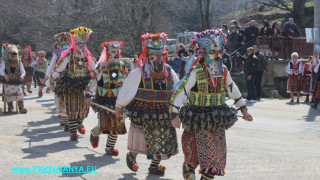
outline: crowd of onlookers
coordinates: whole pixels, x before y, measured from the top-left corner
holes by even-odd
[[[263,74],[267,66],[267,61],[265,57],[259,50],[258,46],[254,45],[247,49],[247,57],[241,56],[239,51],[237,52],[235,58],[231,59],[231,56],[228,54],[226,49],[221,50],[221,58],[223,63],[231,73],[245,73],[245,79],[248,93],[247,98],[248,101],[253,103],[260,99],[261,95],[261,83]],[[178,75],[181,79],[185,74],[188,64],[188,62],[192,62],[195,58],[193,50],[186,50],[184,44],[179,44],[178,51],[174,53],[174,56],[169,56],[167,62]]]
[[[280,29],[281,22],[275,22],[271,25],[268,21],[263,21],[263,26],[259,29],[256,25],[256,21],[251,20],[248,27],[244,29],[234,20],[231,21],[230,29],[228,29],[228,25],[222,25],[221,29],[227,36],[227,43],[225,47],[221,52],[221,58],[224,64],[231,73],[244,73],[247,90],[247,101],[253,103],[260,100],[261,94],[261,83],[263,75],[267,66],[267,59],[259,50],[259,48],[256,44],[257,37],[262,36],[275,37],[284,36],[290,38],[302,36],[300,30],[294,22],[293,18],[289,18],[282,28]],[[176,52],[167,58],[167,62],[178,75],[180,79],[184,76],[187,68],[192,65],[187,62],[192,62],[195,58],[194,51],[191,49],[187,50],[184,44],[178,44]],[[137,52],[134,56],[135,62],[139,56]]]
[[[231,21],[230,30],[226,24],[222,25],[221,29],[228,37],[227,49],[228,53],[234,54],[235,52],[239,51],[241,55],[244,55],[247,47],[251,47],[252,45],[256,44],[257,37],[261,36],[276,37],[283,36],[292,38],[301,36],[301,32],[297,26],[294,22],[293,18],[289,18],[288,20],[280,30],[281,22],[274,22],[271,26],[268,21],[264,20],[263,25],[260,29],[256,26],[256,22],[253,20],[251,20],[248,27],[244,29],[234,20]]]
[[[297,97],[296,103],[300,103],[300,94],[306,95],[305,103],[310,101],[309,96],[311,96],[311,103],[315,103],[311,106],[316,109],[320,99],[320,72],[319,68],[320,64],[320,51],[314,53],[314,56],[309,56],[308,61],[304,63],[299,60],[299,56],[297,52],[292,53],[291,58],[286,68],[286,72],[288,73],[288,78],[287,89],[290,94],[291,98],[290,103],[294,103],[294,96],[296,93]]]

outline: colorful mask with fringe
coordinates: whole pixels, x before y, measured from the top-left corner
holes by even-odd
[[[87,56],[87,51],[86,53],[87,46],[87,42],[92,32],[92,30],[88,28],[84,27],[79,27],[70,31],[71,41],[72,48],[74,49],[74,54],[76,57],[83,58]]]
[[[164,48],[166,41],[167,37],[168,37],[166,33],[162,32],[156,33],[158,34],[147,33],[141,36],[141,39],[143,51],[139,58],[137,62],[137,66],[140,66],[142,71],[142,67],[145,67],[147,72],[148,76],[150,76],[150,70],[157,73],[160,73],[164,71],[167,75],[168,74],[166,69],[164,65],[166,63],[166,59],[168,55],[168,53]]]
[[[59,33],[54,36],[54,42],[55,40],[54,47],[53,49],[56,51],[58,51],[65,47],[70,46],[70,36],[68,32],[61,32],[63,33]]]
[[[120,59],[122,58],[121,54],[121,50],[123,47],[123,42],[117,41],[111,41],[109,42],[107,41],[102,43],[103,50],[101,54],[100,58],[97,64],[97,65],[101,63],[109,63],[107,62],[119,63]]]
[[[218,55],[219,55],[219,51],[223,49],[227,41],[227,37],[222,31],[218,30],[209,29],[196,34],[195,36],[191,38],[192,45],[194,46],[199,58],[205,58],[205,59],[208,65],[210,63],[210,59],[217,59]]]
[[[46,52],[44,51],[38,51],[37,54],[37,58],[38,58],[42,60],[46,57]]]
[[[73,54],[72,58],[70,62],[70,69],[74,75],[74,72],[75,74],[77,68],[77,64],[76,59],[79,58],[81,59],[85,58],[88,62],[88,66],[90,66],[90,65],[94,59],[91,54],[86,45],[87,41],[89,37],[92,32],[93,31],[89,29],[84,27],[78,27],[78,28],[71,30],[70,33],[71,44],[68,48],[64,48],[62,49],[60,54],[58,63],[71,53]],[[89,71],[91,74],[91,69]],[[76,57],[78,57],[77,58],[73,58]]]
[[[21,59],[21,61],[28,61],[26,62],[31,63],[32,59],[33,61],[32,49],[30,45],[29,45],[25,47],[22,54]]]

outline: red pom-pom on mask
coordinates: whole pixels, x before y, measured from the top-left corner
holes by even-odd
[[[4,45],[8,46],[11,44],[7,43]]]

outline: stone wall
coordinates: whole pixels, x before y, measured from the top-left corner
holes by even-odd
[[[278,90],[278,92],[281,96],[285,97],[289,97],[289,94],[285,91],[287,91],[287,85],[288,75],[286,72],[286,67],[289,61],[290,60],[270,60],[269,59],[267,68],[263,77],[262,86],[264,89],[268,89],[272,90],[273,89]],[[301,62],[305,63],[307,61],[304,59],[301,60]]]

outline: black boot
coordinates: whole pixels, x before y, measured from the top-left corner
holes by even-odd
[[[25,114],[27,113],[27,109],[25,108],[24,107],[24,102],[22,101],[18,101],[19,111],[20,113]]]
[[[306,98],[305,103],[309,102],[309,95],[307,95]]]
[[[64,125],[64,130],[65,132],[69,132],[69,126],[68,125]]]
[[[7,102],[8,106],[8,113],[13,113],[13,102]]]

